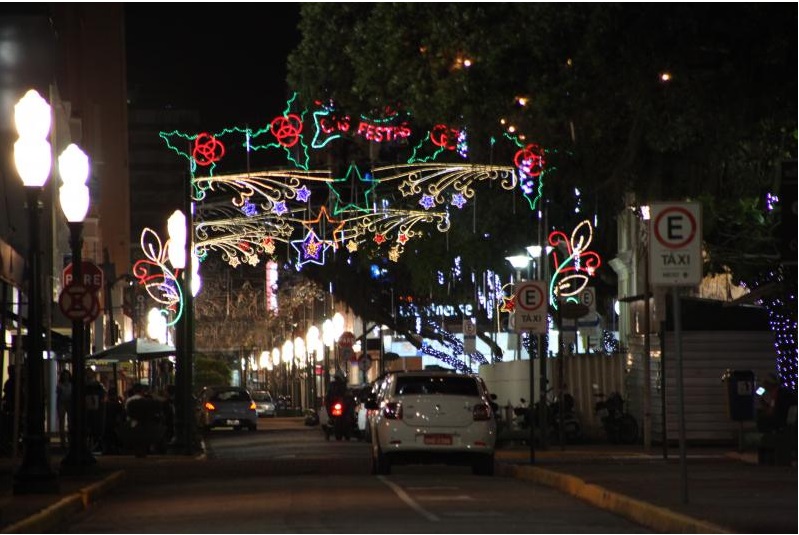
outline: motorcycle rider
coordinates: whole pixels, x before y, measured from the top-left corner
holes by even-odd
[[[334,413],[333,406],[337,401],[343,405],[343,409],[340,423],[344,424],[339,430],[346,430],[345,434],[348,435],[355,425],[354,410],[354,401],[352,396],[348,389],[344,376],[340,370],[336,372],[333,380],[330,384],[325,399],[325,406],[330,424],[333,424]],[[339,433],[337,431],[337,439]]]
[[[329,414],[330,410],[329,407],[332,402],[337,399],[342,400],[347,397],[347,386],[341,371],[337,371],[329,386],[328,390],[326,394],[325,405]]]

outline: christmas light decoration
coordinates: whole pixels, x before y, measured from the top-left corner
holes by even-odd
[[[439,205],[445,204],[444,192],[451,188],[467,199],[471,199],[475,194],[472,183],[482,181],[499,181],[501,187],[506,190],[511,190],[517,185],[517,176],[512,167],[495,166],[442,164],[428,163],[385,166],[373,168],[374,178],[382,183],[401,182],[397,188],[404,197],[408,197],[420,194],[424,185],[427,194]]]
[[[322,149],[345,135],[363,137],[374,142],[390,142],[408,139],[414,134],[406,114],[385,106],[380,117],[361,116],[357,121],[336,110],[332,102],[315,104],[310,129],[304,123],[307,110],[295,109],[298,100],[296,92],[287,102],[283,112],[261,128],[226,128],[219,131],[188,134],[176,131],[159,133],[169,149],[190,162],[192,195],[198,206],[207,205],[211,194],[227,191],[233,192],[232,205],[240,209],[239,216],[211,208],[195,219],[196,250],[205,255],[214,250],[220,251],[230,266],[258,264],[260,257],[274,254],[276,243],[292,244],[299,256],[299,264],[324,258],[324,249],[345,244],[348,252],[355,253],[363,243],[392,244],[385,252],[395,262],[403,252],[405,243],[419,233],[413,228],[421,224],[433,224],[441,233],[450,229],[448,212],[437,212],[434,207],[449,204],[462,209],[475,194],[474,185],[480,181],[498,181],[504,190],[512,190],[523,175],[518,166],[527,174],[543,174],[543,150],[535,144],[522,145],[516,166],[498,166],[415,163],[378,167],[364,173],[353,163],[344,177],[333,178],[329,170],[309,170],[309,144],[304,141],[310,130],[313,134],[310,149]],[[234,149],[246,150],[249,168],[251,153],[271,149],[282,149],[294,169],[218,174],[227,155]],[[465,157],[468,149],[465,129],[438,123],[422,140],[433,148]],[[334,221],[324,208],[309,206],[317,184],[328,185]],[[418,203],[422,210],[410,210],[390,206],[396,197],[391,191],[398,192],[406,206]],[[325,221],[297,218],[299,210],[315,212]],[[319,246],[310,237],[310,230],[325,247]]]
[[[218,161],[223,157],[225,152],[224,145],[213,136],[205,132],[198,134],[195,140],[192,155],[197,164],[201,166],[207,166]]]
[[[452,197],[451,204],[459,208],[460,209],[464,208],[463,207],[467,202],[466,198],[461,193],[457,193],[452,195]]]
[[[140,245],[145,257],[135,263],[132,269],[132,274],[153,300],[163,306],[165,310],[171,312],[172,320],[167,322],[167,326],[175,325],[183,313],[183,305],[184,301],[180,285],[177,281],[179,270],[172,270],[167,265],[168,258],[169,242],[164,247],[158,234],[150,228],[144,228],[140,238]]]
[[[593,233],[593,228],[589,220],[584,220],[574,228],[569,238],[561,231],[554,231],[549,235],[548,242],[553,248],[552,255],[555,272],[550,281],[549,295],[550,305],[555,309],[559,309],[558,300],[578,295],[587,286],[590,277],[593,277],[596,271],[601,265],[601,259],[596,252],[586,250],[592,241]],[[558,251],[563,251],[564,259],[559,262],[558,257]]]
[[[369,173],[363,175],[354,163],[349,166],[345,176],[327,183],[334,200],[333,214],[336,215],[352,210],[363,212],[371,212],[370,197],[374,197],[374,192],[378,184]],[[341,186],[353,189],[362,185],[368,185],[361,195],[352,195],[353,199],[362,195],[363,201],[362,205],[355,202],[351,202],[347,203],[342,200],[342,194],[338,191]]]

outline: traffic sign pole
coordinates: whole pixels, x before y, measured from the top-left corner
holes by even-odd
[[[681,339],[682,333],[680,291],[682,287],[697,285],[701,282],[702,274],[701,239],[702,239],[701,206],[697,203],[656,203],[651,206],[650,233],[650,283],[657,285],[672,286],[673,310],[677,368],[676,379],[681,486],[681,498],[683,503],[688,503],[684,399],[683,360]]]

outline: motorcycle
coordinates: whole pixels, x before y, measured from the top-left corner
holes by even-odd
[[[560,415],[561,407],[559,400],[548,400],[546,404],[546,422],[548,442],[560,441],[560,429],[563,428],[563,437],[565,441],[571,443],[579,441],[582,437],[582,430],[580,422],[574,410],[574,398],[567,392],[564,396],[564,408],[562,420]],[[521,405],[513,408],[516,425],[520,429],[529,429],[532,422],[540,430],[541,425],[540,420],[541,415],[540,408],[540,402],[535,402],[532,412],[523,397],[520,399]]]
[[[327,420],[321,426],[327,440],[329,440],[331,435],[335,436],[336,440],[349,439],[352,437],[357,437],[359,433],[354,412],[354,400],[350,397],[336,397],[329,400],[325,407],[327,414]]]
[[[595,405],[595,413],[600,419],[609,441],[614,444],[635,444],[638,438],[638,424],[634,417],[628,413],[624,412],[624,400],[619,392],[612,392],[605,400],[602,393],[595,394],[599,399]]]
[[[563,404],[557,399],[548,404],[548,408],[547,420],[554,436],[560,440],[562,427],[562,436],[565,441],[569,443],[578,442],[582,437],[582,431],[580,422],[574,409],[574,398],[566,392],[563,396]],[[563,412],[561,417],[561,404]]]

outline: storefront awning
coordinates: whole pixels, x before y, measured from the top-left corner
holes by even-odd
[[[87,356],[87,360],[98,360],[114,362],[133,360],[147,360],[175,355],[176,351],[176,347],[146,339],[138,338],[133,340],[127,341]]]

